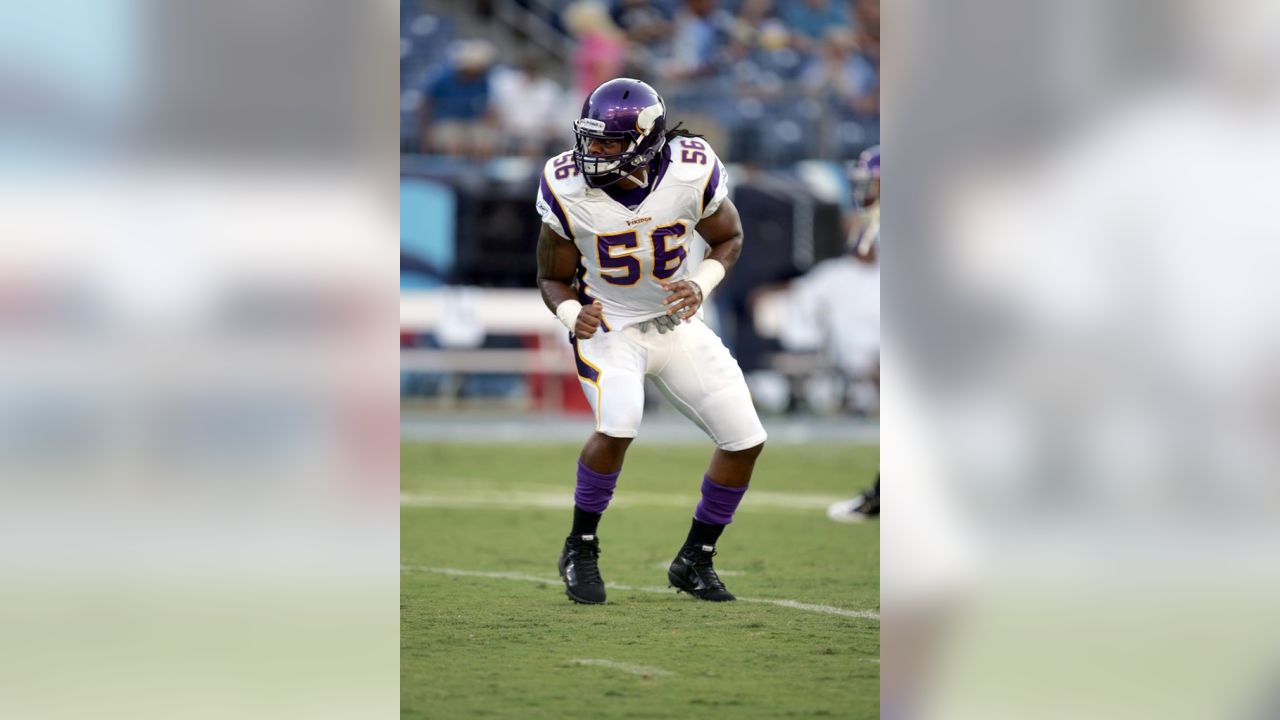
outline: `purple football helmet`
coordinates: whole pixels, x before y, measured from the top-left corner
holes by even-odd
[[[876,145],[862,152],[852,173],[854,202],[855,207],[867,207],[879,201],[880,161],[880,147]]]
[[[601,84],[585,100],[580,118],[574,123],[575,137],[574,162],[589,187],[599,188],[609,186],[628,176],[654,159],[665,144],[666,110],[664,101],[652,87],[641,81],[629,78],[617,78]],[[588,147],[593,139],[622,142],[623,152],[610,155],[591,155]]]

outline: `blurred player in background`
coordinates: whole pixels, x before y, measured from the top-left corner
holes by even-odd
[[[598,523],[613,494],[629,444],[636,436],[642,419],[645,376],[651,378],[672,404],[710,436],[717,446],[701,484],[702,499],[696,507],[689,533],[667,572],[671,585],[702,600],[733,601],[712,565],[716,542],[742,499],[766,437],[739,366],[718,337],[702,322],[700,307],[742,253],[743,233],[737,210],[727,196],[726,170],[706,141],[678,127],[667,129],[666,104],[652,87],[635,79],[617,78],[592,90],[575,125],[576,147],[546,162],[536,203],[543,222],[538,243],[538,283],[544,301],[571,333],[580,382],[596,416],[596,429],[579,455],[573,524],[558,564],[568,597],[578,603],[601,604],[607,598],[598,565]],[[708,243],[709,255],[691,272],[686,261],[696,233]]]
[[[877,252],[880,234],[880,149],[878,145],[866,150],[861,154],[853,174],[854,201],[855,209],[849,228],[849,246],[858,257],[868,257]]]
[[[850,218],[848,242],[851,256],[860,264],[877,264],[880,229],[880,151],[877,145],[863,152],[854,171],[854,199],[855,211]],[[850,500],[834,503],[827,510],[828,517],[838,522],[858,522],[880,516],[880,478],[878,473],[873,487]],[[864,334],[857,327],[842,329],[847,323],[840,320],[856,316],[846,305],[841,312],[831,312],[826,314],[832,321],[830,330],[837,347],[841,345],[835,339],[842,335],[853,336],[849,342],[843,343],[854,348],[845,355],[866,356],[869,363],[869,347],[860,347],[867,344],[859,341]],[[879,390],[879,284],[877,267],[875,287],[875,311],[874,366],[869,370],[868,377]],[[842,274],[830,278],[826,284],[835,287],[856,286],[859,278]],[[813,287],[799,284],[797,307],[815,304],[808,296],[817,293]],[[854,361],[853,366],[856,373],[858,363]]]
[[[779,329],[779,341],[785,350],[799,352],[820,352],[846,385],[842,401],[852,411],[874,416],[878,403],[878,379],[880,347],[879,190],[879,150],[875,146],[862,154],[852,174],[854,211],[847,216],[847,252],[840,256],[821,261],[789,286],[786,320]]]

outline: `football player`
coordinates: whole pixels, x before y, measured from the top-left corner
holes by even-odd
[[[717,444],[701,483],[701,493],[686,540],[668,569],[669,584],[702,600],[733,601],[712,565],[717,541],[743,498],[766,437],[739,366],[718,337],[702,321],[701,305],[738,259],[744,242],[739,214],[727,196],[726,170],[704,138],[668,125],[665,102],[652,87],[636,79],[620,78],[603,83],[588,96],[574,125],[575,146],[545,163],[536,203],[543,222],[538,243],[538,282],[544,302],[569,330],[581,385],[595,415],[595,429],[578,457],[573,524],[557,565],[569,598],[579,603],[602,604],[607,597],[599,569],[598,523],[614,492],[628,447],[639,431],[643,408],[644,378],[649,377],[677,408]],[[705,258],[690,256],[696,235],[710,248]]]
[[[852,173],[854,209],[850,225],[848,241],[849,248],[859,256],[869,256],[878,249],[880,230],[880,147],[876,145],[862,152]]]
[[[853,174],[855,216],[850,228],[849,241],[850,250],[861,257],[870,257],[878,252],[880,229],[880,146],[874,146],[861,153]],[[874,485],[868,490],[850,500],[833,503],[827,509],[828,518],[838,522],[853,523],[880,517],[880,477],[878,472]],[[875,378],[877,389],[879,384],[879,372],[877,368]]]

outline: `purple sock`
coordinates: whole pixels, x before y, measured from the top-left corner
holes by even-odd
[[[699,522],[716,525],[726,525],[731,523],[734,514],[748,487],[732,488],[717,484],[705,475],[701,487],[702,498],[695,510],[694,517]]]
[[[585,466],[580,459],[578,465],[577,480],[574,498],[576,507],[589,512],[600,513],[606,509],[612,497],[620,471],[609,474],[598,473]]]

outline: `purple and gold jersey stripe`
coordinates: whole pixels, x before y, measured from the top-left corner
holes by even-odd
[[[573,234],[567,216],[554,192],[551,190],[544,174],[540,178],[540,186],[539,191],[543,200],[550,208],[560,223],[566,237],[572,240]]]
[[[717,160],[714,165],[704,190],[702,197],[702,203],[701,208],[703,212],[714,197],[720,182],[720,164]]]

